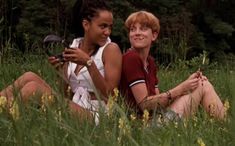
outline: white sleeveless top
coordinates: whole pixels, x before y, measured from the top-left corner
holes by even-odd
[[[105,104],[102,100],[101,102],[97,100],[90,100],[90,97],[89,92],[93,92],[98,100],[102,95],[98,93],[91,78],[89,73],[87,69],[88,68],[84,66],[79,72],[77,75],[74,73],[77,65],[76,63],[69,62],[67,71],[69,83],[74,95],[72,100],[76,103],[85,108],[89,110],[93,113],[98,111],[100,106],[105,106]],[[104,46],[100,47],[98,50],[91,58],[94,62],[96,64],[97,68],[102,76],[104,77],[104,65],[102,60],[102,56],[104,49],[104,48],[112,41],[108,38]],[[72,44],[69,46],[72,48],[78,48],[83,38],[76,38],[78,39],[74,39]],[[96,117],[97,118],[97,115],[95,115]],[[97,123],[97,119],[96,120]]]

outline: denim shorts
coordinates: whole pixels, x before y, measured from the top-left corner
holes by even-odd
[[[152,121],[152,124],[156,124],[157,126],[162,127],[164,125],[166,125],[170,123],[171,122],[177,122],[181,121],[182,117],[181,119],[181,116],[172,110],[170,109],[159,109],[155,112],[154,113]]]

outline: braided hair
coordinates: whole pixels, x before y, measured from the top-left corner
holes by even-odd
[[[73,8],[73,13],[72,26],[72,30],[76,37],[83,37],[84,35],[84,30],[82,26],[82,22],[84,19],[90,21],[92,21],[92,17],[93,18],[97,16],[98,16],[99,11],[102,10],[106,10],[111,12],[111,9],[106,1],[107,0],[77,0]]]

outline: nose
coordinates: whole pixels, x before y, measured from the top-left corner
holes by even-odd
[[[111,28],[107,28],[108,29],[105,29],[104,33],[107,37],[108,36],[111,34]]]
[[[140,28],[139,30],[138,27],[135,31],[135,35],[137,35],[141,34]]]

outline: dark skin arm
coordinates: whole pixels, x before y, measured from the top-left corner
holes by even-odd
[[[109,43],[104,50],[102,58],[104,65],[104,77],[102,76],[97,68],[96,64],[94,62],[90,65],[92,66],[87,66],[89,72],[93,82],[96,88],[104,97],[100,97],[105,101],[107,101],[108,97],[111,93],[114,88],[118,86],[121,75],[121,74],[122,54],[118,46],[114,43]],[[89,55],[80,49],[66,49],[64,53],[64,57],[66,61],[70,61],[78,64],[86,66],[86,62],[90,59]]]

